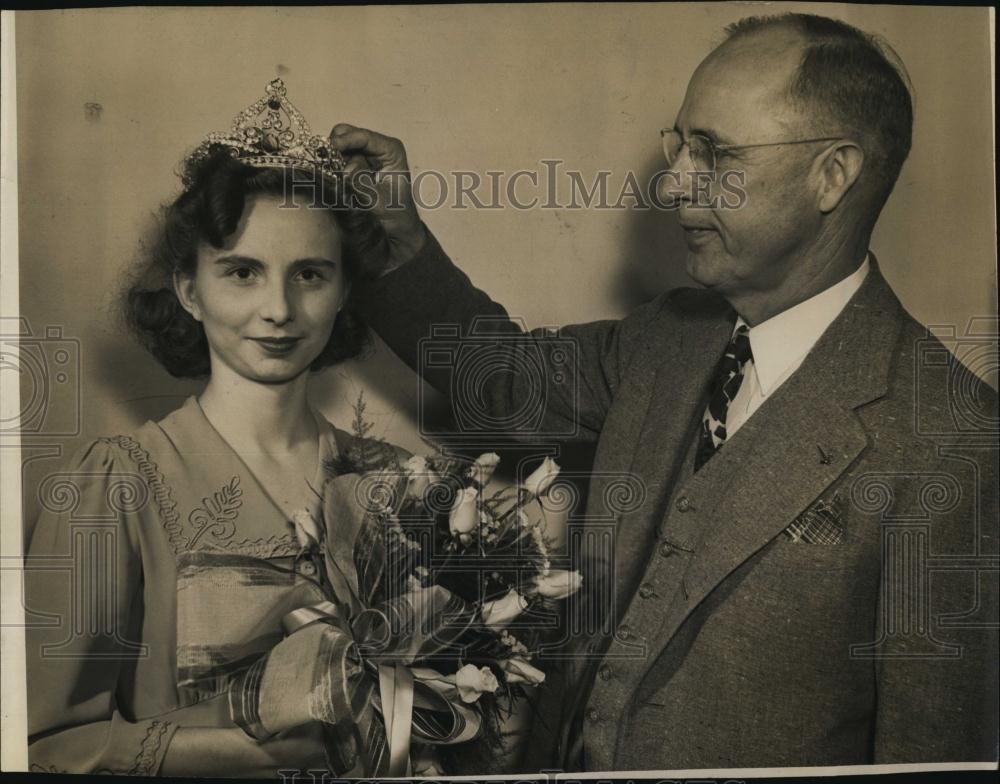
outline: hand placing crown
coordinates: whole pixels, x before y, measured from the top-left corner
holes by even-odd
[[[311,168],[326,176],[337,177],[343,174],[345,161],[339,152],[330,146],[327,138],[313,133],[306,120],[286,97],[286,88],[282,79],[276,78],[267,85],[265,95],[239,113],[234,119],[232,127],[228,132],[211,132],[188,158],[186,168],[190,171],[193,163],[208,156],[213,145],[224,145],[233,157],[248,165],[260,168]]]

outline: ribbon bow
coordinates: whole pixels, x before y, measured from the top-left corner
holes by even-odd
[[[359,749],[367,777],[410,775],[410,747],[413,740],[436,744],[461,743],[475,738],[481,727],[480,713],[462,702],[457,690],[447,677],[427,667],[413,667],[414,663],[444,649],[474,619],[474,611],[444,588],[434,586],[417,590],[352,615],[349,605],[326,601],[289,612],[282,621],[288,636],[239,678],[229,697],[233,719],[258,741],[311,720],[327,724],[332,766],[343,772],[356,766]]]

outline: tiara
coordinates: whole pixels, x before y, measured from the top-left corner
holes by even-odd
[[[335,177],[343,173],[345,161],[339,152],[330,146],[327,138],[313,134],[305,119],[286,97],[286,88],[282,79],[276,78],[266,86],[265,95],[236,115],[229,132],[211,132],[187,159],[188,166],[207,157],[213,145],[224,145],[238,161],[259,168],[286,167],[310,167],[328,176]],[[191,185],[190,177],[185,177],[185,185]]]

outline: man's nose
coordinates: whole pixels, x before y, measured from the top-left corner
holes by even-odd
[[[269,284],[264,292],[264,296],[260,308],[260,314],[261,318],[276,325],[283,325],[294,318],[294,302],[287,285],[284,281],[277,281]]]
[[[690,147],[686,142],[678,152],[672,163],[668,164],[665,174],[660,180],[657,187],[661,202],[682,204],[693,200],[694,187],[694,174],[695,166],[690,153]]]
[[[695,162],[692,155],[690,142],[685,142],[679,151],[673,167],[682,179],[682,184],[686,193],[690,194],[694,187],[694,176],[699,167]]]

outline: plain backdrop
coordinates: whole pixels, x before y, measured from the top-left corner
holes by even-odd
[[[953,325],[961,335],[971,318],[997,312],[990,14],[986,8],[731,3],[287,8],[134,8],[20,12],[16,16],[21,316],[50,360],[59,346],[79,357],[79,372],[41,380],[22,367],[22,407],[42,403],[38,433],[24,436],[25,514],[30,523],[37,512],[36,484],[89,437],[118,434],[174,408],[201,384],[174,380],[125,336],[112,316],[112,302],[159,205],[178,194],[177,163],[210,131],[228,129],[235,113],[259,97],[270,78],[284,77],[292,100],[320,134],[342,120],[403,138],[414,170],[541,170],[540,160],[559,159],[588,178],[606,168],[618,185],[628,170],[645,177],[663,165],[658,130],[672,124],[693,68],[722,37],[724,25],[748,14],[802,9],[840,18],[887,37],[905,63],[916,92],[913,150],[872,241],[884,273],[911,313],[925,324]],[[619,317],[667,287],[684,283],[682,243],[673,215],[643,210],[441,210],[425,211],[426,223],[472,280],[532,327]],[[314,381],[315,400],[334,422],[348,427],[354,400],[364,390],[378,435],[423,452],[417,427],[418,380],[381,346],[370,358],[323,372]]]

